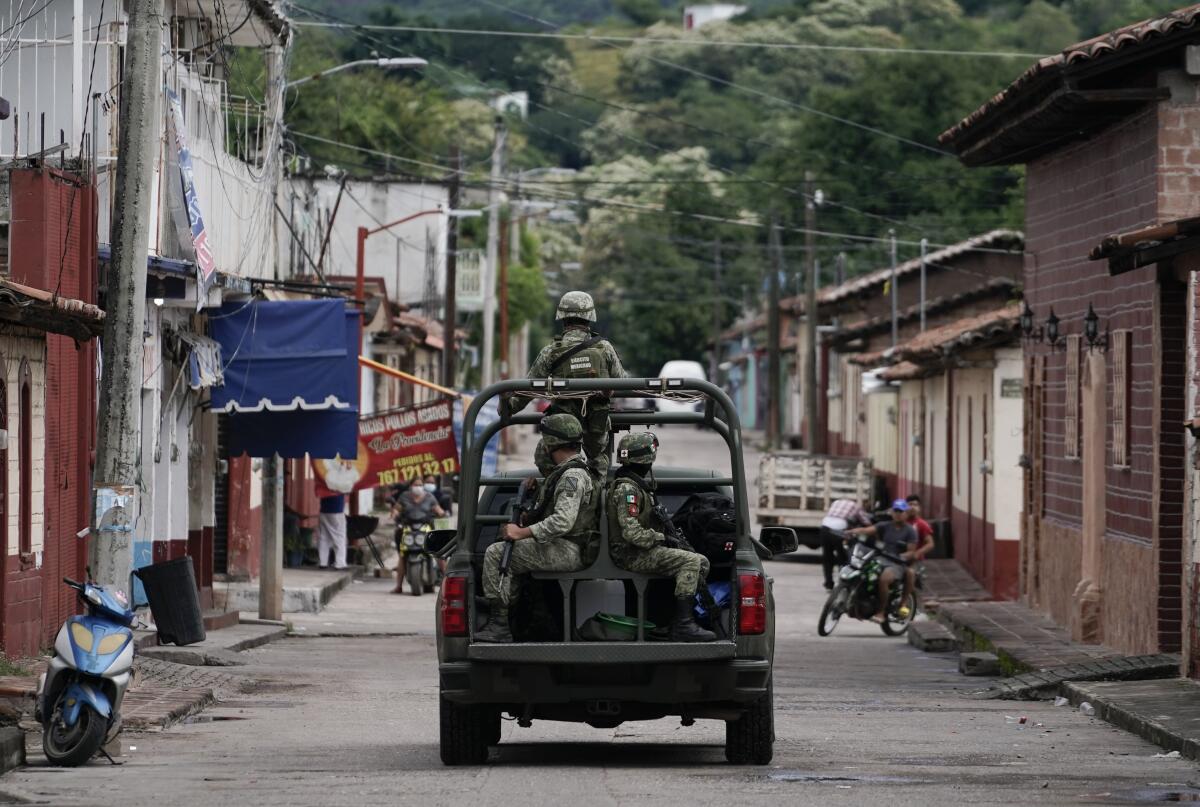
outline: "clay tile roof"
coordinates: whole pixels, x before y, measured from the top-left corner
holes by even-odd
[[[927,374],[929,370],[911,362],[901,362],[897,364],[880,371],[879,378],[889,381],[894,381],[915,379]]]
[[[1023,234],[1017,231],[1002,229],[996,229],[928,253],[925,260],[927,265],[947,262],[975,250],[1014,248],[1019,251],[1024,246]],[[885,267],[852,279],[838,286],[821,290],[818,295],[818,304],[823,305],[837,302],[863,293],[877,286],[881,286],[889,280],[892,274],[891,267]],[[921,265],[920,257],[896,265],[897,278],[919,270]]]
[[[891,364],[893,370],[906,363],[919,364],[940,360],[943,356],[964,348],[1003,341],[1017,334],[1019,326],[1020,304],[1013,303],[1000,308],[960,319],[918,334],[893,348],[867,353],[861,353],[850,356],[847,361],[865,367],[877,367]]]
[[[1020,305],[1015,303],[1001,308],[958,320],[921,333],[896,348],[894,357],[906,361],[920,361],[938,357],[956,349],[1007,337],[1016,333],[1019,323]]]
[[[1038,60],[1010,84],[965,118],[939,136],[939,143],[955,149],[969,164],[990,164],[1002,161],[999,148],[981,159],[967,159],[964,153],[968,148],[966,141],[980,137],[1010,121],[1013,112],[1027,102],[1038,98],[1059,87],[1064,73],[1084,69],[1105,69],[1107,62],[1116,62],[1118,57],[1143,48],[1149,57],[1158,45],[1172,47],[1200,39],[1200,4],[1193,4],[1158,17],[1134,23],[1068,47],[1059,53]],[[1082,118],[1082,113],[1076,110],[1075,115]]]

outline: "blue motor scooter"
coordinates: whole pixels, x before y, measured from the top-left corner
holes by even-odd
[[[48,761],[57,766],[76,766],[86,763],[108,742],[116,737],[121,727],[120,708],[130,681],[134,651],[132,626],[135,616],[122,592],[112,593],[99,586],[64,578],[63,583],[77,591],[86,608],[86,615],[69,617],[55,640],[55,653],[39,683],[36,716],[43,727],[43,748]]]

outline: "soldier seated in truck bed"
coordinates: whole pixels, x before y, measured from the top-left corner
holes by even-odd
[[[599,483],[581,453],[583,430],[578,420],[569,414],[546,415],[541,422],[542,444],[550,453],[554,468],[543,482],[528,527],[505,523],[500,532],[501,540],[490,545],[485,554],[483,566],[483,588],[489,607],[488,623],[474,635],[476,641],[506,643],[514,641],[508,619],[514,576],[535,571],[576,571],[592,561],[599,541],[598,524]],[[508,574],[500,574],[501,558],[506,542],[514,542]]]

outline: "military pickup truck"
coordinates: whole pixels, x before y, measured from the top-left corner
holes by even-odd
[[[772,581],[764,571],[762,559],[797,548],[794,531],[786,528],[768,528],[759,540],[751,536],[739,421],[731,401],[722,390],[706,381],[689,379],[508,380],[491,386],[475,398],[467,412],[463,432],[459,522],[456,533],[440,535],[448,565],[436,612],[440,710],[440,757],[447,766],[485,764],[491,746],[499,744],[504,713],[526,728],[538,719],[577,722],[608,729],[627,721],[677,716],[686,727],[699,718],[725,721],[727,761],[736,764],[768,764],[772,758],[774,737],[772,683],[775,620]],[[660,500],[671,510],[695,492],[725,492],[736,504],[737,536],[733,561],[712,568],[708,581],[727,581],[732,588],[727,607],[717,612],[727,638],[698,643],[655,641],[644,622],[664,624],[673,599],[672,580],[617,569],[608,554],[607,518],[600,518],[600,550],[594,564],[578,572],[530,574],[511,618],[516,642],[508,644],[475,643],[472,636],[486,621],[481,579],[483,555],[509,517],[520,480],[535,471],[509,473],[481,479],[482,450],[492,435],[509,426],[537,423],[537,414],[507,415],[475,435],[475,418],[486,402],[499,396],[586,396],[588,392],[610,395],[615,399],[664,396],[702,401],[701,412],[613,411],[614,432],[638,425],[705,424],[723,437],[730,453],[731,476],[720,476],[713,470],[655,467]],[[581,641],[576,627],[601,604],[608,614],[619,607],[637,628],[627,641]]]

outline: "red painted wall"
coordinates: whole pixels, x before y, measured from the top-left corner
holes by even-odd
[[[62,621],[78,611],[74,593],[61,584],[62,577],[81,579],[85,574],[87,546],[75,536],[90,521],[90,471],[95,448],[95,342],[79,344],[64,336],[47,333],[46,396],[46,441],[44,493],[45,536],[40,570],[15,555],[6,558],[3,612],[5,653],[10,656],[31,655],[50,645]],[[9,238],[13,281],[56,292],[62,296],[95,303],[96,267],[95,197],[93,189],[72,176],[48,169],[12,171],[12,224]]]

